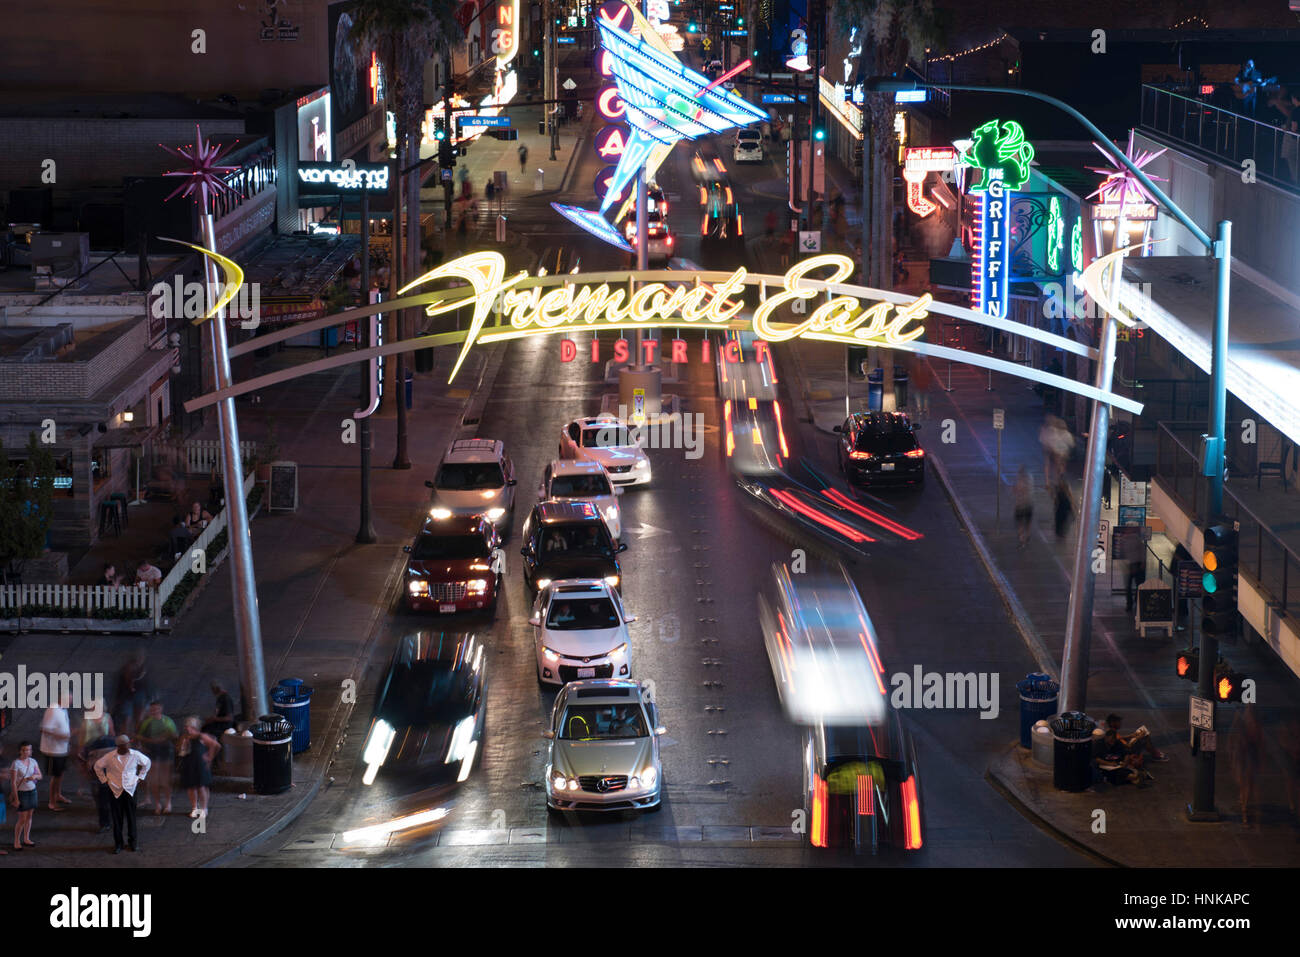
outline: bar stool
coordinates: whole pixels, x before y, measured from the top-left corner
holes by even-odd
[[[100,504],[100,518],[99,533],[102,537],[110,528],[113,534],[120,537],[121,533],[121,520],[116,503],[109,500],[103,500]]]
[[[118,509],[122,528],[126,528],[129,524],[129,515],[128,498],[126,494],[122,492],[117,492],[109,495],[108,498]]]

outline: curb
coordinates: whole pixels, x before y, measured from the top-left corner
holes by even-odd
[[[1038,668],[1059,681],[1060,673],[1054,659],[1038,634],[1010,583],[994,561],[983,535],[976,526],[969,512],[956,494],[941,457],[930,450],[931,463],[961,523],[973,545],[988,575],[1002,599],[1004,605],[1024,643],[1034,658]]]
[[[320,792],[335,759],[333,754],[322,758],[319,769],[311,773],[309,782],[301,797],[289,808],[256,834],[217,856],[198,865],[206,869],[225,866],[240,858],[295,822]],[[385,613],[393,606],[400,580],[400,572],[405,563],[405,557],[400,551],[391,566],[383,591],[383,600],[376,605],[378,612],[369,632],[363,653],[358,659],[358,673],[362,674],[368,666],[377,639],[383,628]],[[478,383],[462,407],[457,432],[467,428],[477,429],[477,424],[465,427],[464,420],[476,405],[480,414],[492,390],[491,386],[504,360],[504,348],[498,347],[486,362]],[[331,714],[322,739],[334,743],[335,752],[346,736],[345,730],[357,705],[340,701]]]
[[[1107,856],[1086,845],[1053,824],[1028,805],[989,767],[985,773],[985,781],[1030,823],[1063,845],[1098,864],[1110,867],[1128,869],[1128,865]]]

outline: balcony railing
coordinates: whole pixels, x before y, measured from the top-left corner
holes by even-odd
[[[1141,101],[1141,125],[1151,131],[1188,145],[1236,167],[1246,160],[1254,161],[1257,177],[1291,189],[1300,189],[1300,135],[1277,127],[1156,86],[1143,85]]]
[[[1239,522],[1238,541],[1240,569],[1255,579],[1266,594],[1286,613],[1290,608],[1293,616],[1300,614],[1300,556],[1271,531],[1267,523],[1250,510],[1230,489],[1224,488],[1224,516]],[[1200,474],[1199,454],[1175,432],[1182,432],[1184,436],[1199,435],[1205,427],[1181,423],[1162,423],[1158,431],[1156,474],[1198,523],[1203,515],[1208,496],[1209,479]],[[1192,444],[1199,445],[1199,437]]]

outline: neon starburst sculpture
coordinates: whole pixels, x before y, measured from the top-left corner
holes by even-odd
[[[200,203],[205,214],[211,210],[210,202],[219,194],[232,191],[222,177],[237,171],[238,167],[218,165],[218,160],[228,152],[233,144],[219,145],[204,141],[200,129],[196,124],[196,142],[184,147],[174,148],[159,144],[165,150],[183,160],[186,165],[175,171],[166,172],[164,176],[184,178],[184,183],[165,198],[170,200],[178,195],[192,196]]]
[[[1116,203],[1121,210],[1132,203],[1139,202],[1154,203],[1154,199],[1132,172],[1112,159],[1097,143],[1093,146],[1107,159],[1109,165],[1104,167],[1086,167],[1092,171],[1103,175],[1104,179],[1099,188],[1089,195],[1088,199],[1097,198],[1098,202],[1106,204]],[[1132,134],[1125,154],[1135,167],[1141,169],[1167,151],[1163,149],[1154,152],[1136,149]],[[1165,178],[1147,174],[1152,181]]]

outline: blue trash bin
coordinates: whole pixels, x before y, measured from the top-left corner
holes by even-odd
[[[1020,697],[1020,746],[1026,749],[1031,749],[1033,727],[1037,721],[1048,719],[1057,713],[1057,705],[1059,693],[1059,684],[1046,673],[1032,673],[1017,683],[1016,687]]]
[[[868,411],[881,411],[883,407],[883,369],[877,368],[869,371],[867,376],[868,388]]]
[[[412,409],[413,405],[413,385],[414,377],[412,371],[406,369],[405,376],[405,403],[408,410]]]
[[[272,689],[272,700],[273,710],[287,720],[292,727],[292,753],[297,754],[310,749],[310,700],[314,690],[304,685],[301,679],[282,679],[276,688]]]

